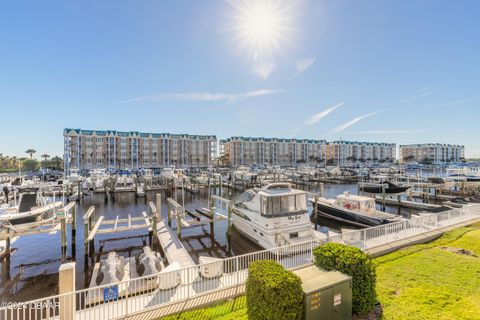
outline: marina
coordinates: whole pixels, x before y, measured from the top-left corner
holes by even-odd
[[[311,241],[293,229],[281,236],[278,229],[273,237],[274,246],[255,242],[255,234],[245,233],[246,226],[236,224],[236,208],[230,203],[232,199],[242,199],[245,190],[293,190],[302,190],[307,196],[306,209],[311,219],[306,225],[313,237],[319,240],[370,227],[369,223],[361,222],[353,223],[342,216],[332,217],[332,213],[314,205],[316,197],[318,205],[323,195],[332,198],[346,194],[358,195],[377,203],[374,207],[385,215],[394,218],[389,223],[437,214],[478,202],[474,195],[454,203],[459,197],[441,194],[448,193],[448,189],[435,185],[437,196],[431,195],[425,198],[426,182],[421,185],[413,185],[397,196],[385,196],[366,193],[357,183],[341,184],[333,176],[331,182],[319,182],[314,173],[300,174],[293,168],[280,173],[264,171],[257,174],[257,181],[237,183],[227,169],[222,173],[197,173],[188,173],[177,183],[159,180],[154,190],[146,189],[142,195],[134,191],[118,189],[107,193],[101,184],[91,192],[80,183],[66,184],[56,191],[55,198],[66,204],[56,213],[55,224],[48,223],[44,232],[39,229],[19,230],[3,241],[1,295],[17,301],[24,301],[58,294],[57,274],[61,263],[75,261],[76,282],[75,287],[81,291],[95,285],[93,281],[97,277],[101,261],[113,252],[124,258],[129,269],[124,273],[136,278],[138,274],[132,274],[131,262],[138,258],[145,246],[158,253],[170,268],[190,268],[211,258],[213,266],[217,260],[280,246],[292,245],[297,242]],[[141,183],[155,178],[141,175],[131,180]],[[196,186],[198,192],[189,192],[186,187],[187,182]],[[44,194],[54,194],[48,189],[44,189]],[[76,201],[67,201],[72,195]],[[112,181],[113,177],[103,180]],[[39,274],[39,268],[45,270]]]

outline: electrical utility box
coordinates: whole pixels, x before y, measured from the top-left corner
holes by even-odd
[[[327,320],[350,320],[352,317],[352,278],[337,271],[325,271],[314,265],[293,271],[296,274],[302,279],[302,286],[304,293],[304,320],[318,319]]]

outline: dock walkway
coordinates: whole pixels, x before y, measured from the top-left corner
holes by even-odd
[[[179,263],[180,267],[183,268],[194,266],[195,264],[193,260],[173,230],[161,219],[157,224],[157,236],[160,244],[165,254],[166,259],[170,263],[176,262]]]

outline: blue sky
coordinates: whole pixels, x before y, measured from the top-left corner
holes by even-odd
[[[39,154],[61,155],[63,147],[62,131],[64,127],[203,134],[215,134],[220,138],[239,135],[250,136],[338,139],[403,143],[435,142],[465,144],[467,156],[480,156],[480,63],[480,1],[412,1],[329,1],[311,0],[299,1],[282,11],[282,30],[272,51],[258,56],[253,46],[246,45],[238,29],[241,1],[235,5],[226,1],[32,1],[5,1],[0,4],[0,115],[1,153],[23,155],[26,148],[35,148]],[[271,4],[281,10],[287,2]]]

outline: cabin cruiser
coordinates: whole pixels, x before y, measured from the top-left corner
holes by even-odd
[[[257,174],[252,172],[251,172],[249,168],[245,166],[240,166],[232,173],[232,177],[236,180],[238,181],[249,182],[253,182],[255,179],[256,181]]]
[[[307,195],[304,191],[291,188],[291,185],[287,183],[272,183],[260,188],[255,188],[247,190],[234,201],[232,210],[233,226],[239,231],[265,249],[308,241],[325,237],[322,233],[316,231],[312,228],[307,209]]]
[[[83,178],[80,174],[79,170],[74,168],[75,169],[72,169],[68,170],[66,179],[71,182],[76,182],[83,179]]]
[[[163,168],[163,169],[161,173],[161,177],[167,179],[172,179],[174,174],[174,171],[175,167],[171,166],[170,166]]]
[[[361,227],[375,226],[400,220],[402,217],[380,211],[376,209],[375,199],[373,198],[355,195],[354,196],[347,192],[339,195],[334,199],[318,197],[316,203],[319,216],[349,224]],[[315,206],[315,203],[311,197],[310,199]]]
[[[106,170],[104,169],[92,169],[89,173],[89,175],[85,180],[83,183],[83,187],[85,190],[89,190],[94,191],[97,189],[103,188],[104,186],[104,182],[107,177]]]
[[[0,207],[0,224],[15,229],[36,227],[54,219],[58,210],[63,207],[63,203],[60,201],[49,203],[40,193],[38,188],[19,188],[19,200],[18,205],[5,205]]]

